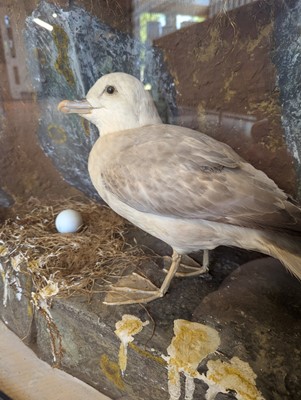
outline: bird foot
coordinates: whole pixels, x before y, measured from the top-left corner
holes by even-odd
[[[207,273],[209,270],[208,266],[206,265],[201,266],[201,265],[190,257],[186,255],[182,255],[181,258],[181,262],[175,275],[177,277],[191,277],[201,275]],[[164,263],[164,267],[163,272],[168,273],[171,263],[172,262],[171,257],[167,256],[164,256],[163,259]]]
[[[104,301],[104,304],[109,305],[136,304],[134,303],[146,303],[159,298],[164,295],[162,291],[158,288],[149,280],[134,272],[133,274],[122,277],[117,283],[111,286],[111,290],[107,294]]]

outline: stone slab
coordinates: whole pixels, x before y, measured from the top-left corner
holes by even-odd
[[[0,301],[0,317],[22,338],[26,337],[27,342],[42,359],[53,365],[60,361],[59,367],[114,399],[149,400],[169,399],[167,365],[161,355],[167,356],[167,349],[173,337],[174,320],[181,319],[202,323],[217,330],[222,341],[216,357],[228,360],[236,356],[250,365],[257,376],[256,384],[266,399],[299,400],[301,387],[297,377],[300,373],[301,297],[300,285],[277,261],[266,258],[236,268],[255,254],[234,249],[220,248],[211,253],[211,275],[195,278],[175,279],[165,297],[146,305],[107,306],[102,303],[105,293],[94,294],[91,299],[85,296],[78,296],[65,299],[55,298],[50,309],[53,324],[48,324],[44,314],[30,308],[31,304],[24,296],[19,302],[13,288],[8,289],[6,308]],[[149,322],[129,346],[127,367],[123,377],[118,364],[120,341],[115,334],[115,325],[126,313]],[[150,261],[144,265],[143,272],[158,285],[164,278],[161,262]],[[141,234],[142,240],[149,249],[151,244],[158,253],[166,253],[168,249],[163,243]],[[194,399],[204,398],[208,387],[202,380],[195,380],[196,387]],[[61,339],[62,350],[61,361],[53,358],[51,335],[58,350]],[[235,399],[233,393],[219,393],[215,399]],[[199,365],[199,373],[206,372],[206,361]],[[0,289],[0,299],[3,298],[3,283]],[[185,381],[181,377],[182,389]]]

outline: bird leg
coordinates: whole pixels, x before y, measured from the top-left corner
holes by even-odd
[[[175,251],[173,251],[172,259],[172,263],[166,276],[160,288],[158,288],[149,280],[136,273],[122,277],[116,284],[112,285],[110,290],[105,297],[104,304],[111,305],[131,304],[138,303],[146,303],[164,296],[168,289],[172,280],[176,273],[181,261],[181,256]]]
[[[205,273],[209,271],[209,251],[204,249],[203,254],[203,261],[201,265],[190,257],[186,255],[182,256],[180,265],[176,273],[175,277],[188,277],[197,276]],[[169,270],[171,263],[171,257],[167,256],[163,256],[164,263],[164,267],[163,271],[167,273]]]

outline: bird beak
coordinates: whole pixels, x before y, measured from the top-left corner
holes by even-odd
[[[91,104],[85,99],[77,101],[65,100],[61,101],[58,106],[58,110],[63,113],[70,113],[85,114],[89,114],[92,112],[93,108]]]

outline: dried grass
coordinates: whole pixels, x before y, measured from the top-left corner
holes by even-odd
[[[80,293],[90,294],[105,290],[107,285],[115,278],[123,274],[124,270],[137,264],[146,256],[138,248],[129,246],[125,241],[126,222],[107,207],[98,205],[89,201],[84,202],[71,199],[50,205],[45,205],[33,199],[25,205],[15,205],[14,210],[15,217],[8,219],[0,228],[0,254],[1,262],[6,264],[6,268],[11,268],[13,272],[19,272],[31,275],[34,291],[48,297],[56,294],[60,297],[65,297]],[[82,214],[84,225],[77,234],[61,234],[56,232],[54,220],[57,214],[61,211],[70,208],[78,211]]]

